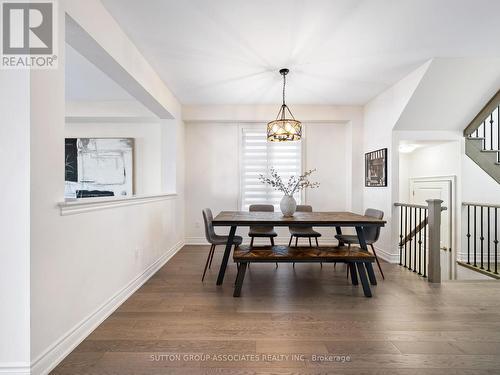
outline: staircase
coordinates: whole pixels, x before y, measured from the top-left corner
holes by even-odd
[[[465,143],[465,150],[467,155],[480,167],[498,183],[500,184],[500,105],[500,89],[467,127],[464,131]]]

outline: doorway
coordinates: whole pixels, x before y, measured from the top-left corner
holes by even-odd
[[[455,262],[455,252],[454,234],[455,232],[454,207],[456,176],[443,176],[441,177],[418,177],[409,179],[409,196],[411,204],[427,205],[426,200],[431,199],[440,199],[443,201],[442,206],[447,208],[441,213],[441,239],[440,243],[441,251],[441,271],[443,280],[451,280],[455,278],[456,267]]]

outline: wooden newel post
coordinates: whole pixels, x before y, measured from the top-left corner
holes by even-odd
[[[429,238],[429,248],[428,271],[428,280],[432,283],[441,283],[440,250],[441,218],[441,205],[443,201],[439,199],[430,199],[425,201],[428,203],[428,216]]]

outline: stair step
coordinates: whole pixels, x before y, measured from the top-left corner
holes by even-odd
[[[475,137],[469,136],[467,137],[466,138],[466,139],[471,140],[485,140],[485,137]]]
[[[500,153],[500,150],[483,150],[485,149],[481,150],[481,152],[490,153]]]

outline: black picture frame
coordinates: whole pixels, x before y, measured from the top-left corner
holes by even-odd
[[[365,153],[365,187],[387,187],[387,148],[381,149]]]

